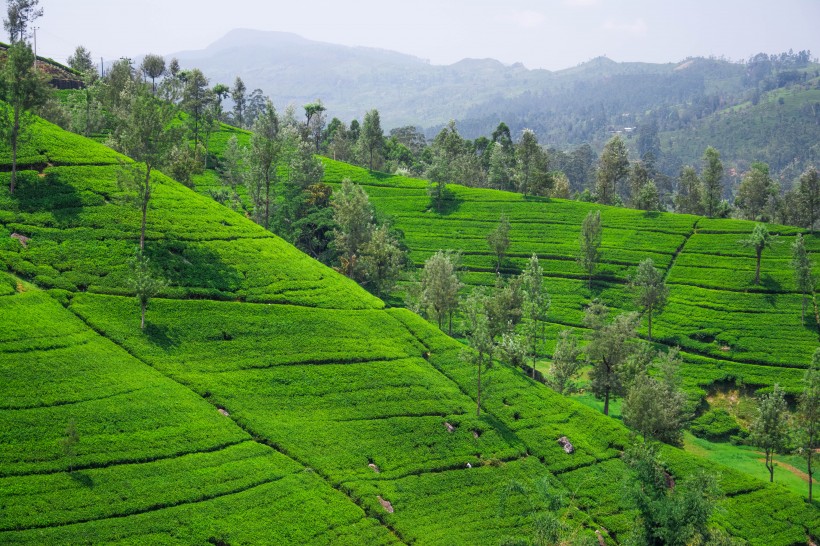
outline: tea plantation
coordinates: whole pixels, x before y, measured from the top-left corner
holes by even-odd
[[[618,421],[561,396],[500,362],[486,373],[481,415],[476,417],[476,370],[459,356],[464,347],[406,309],[390,308],[332,270],[312,260],[242,216],[158,174],[149,210],[146,248],[154,266],[168,279],[168,287],[149,305],[145,332],[139,329],[139,309],[126,281],[139,230],[138,210],[116,182],[120,157],[97,143],[64,133],[43,121],[30,144],[22,179],[13,197],[7,190],[9,173],[0,173],[0,389],[0,544],[116,543],[121,544],[491,544],[532,538],[533,515],[547,506],[518,499],[500,510],[501,492],[514,480],[531,489],[540,481],[570,500],[565,519],[591,537],[597,530],[608,544],[620,544],[635,524],[635,511],[624,499],[622,450],[633,440]],[[579,224],[590,205],[522,198],[511,194],[456,188],[457,206],[443,216],[429,212],[424,182],[371,175],[349,166],[327,162],[327,179],[336,182],[346,175],[367,184],[376,205],[397,218],[417,263],[449,241],[463,245],[471,284],[491,283],[495,272],[484,240],[502,210],[513,220],[513,251],[503,270],[513,272],[533,251],[542,256],[553,301],[552,326],[580,325],[583,306],[594,292],[617,308],[630,308],[621,283],[647,252],[674,274],[677,267],[712,268],[715,274],[675,279],[673,303],[658,318],[656,329],[663,342],[683,345],[687,356],[686,379],[694,388],[731,376],[764,386],[776,380],[796,390],[804,358],[816,344],[816,332],[799,328],[800,302],[788,277],[775,275],[788,253],[784,245],[766,258],[766,290],[744,292],[743,280],[727,275],[738,286],[714,287],[733,259],[753,261],[728,242],[743,235],[746,225],[605,209],[605,267],[590,292],[571,258]],[[772,485],[668,447],[662,454],[676,478],[707,468],[718,474],[723,493],[713,523],[752,544],[789,546],[820,535],[820,511],[778,484]],[[741,309],[749,323],[719,322],[722,308]],[[577,450],[569,456],[555,440],[568,435]],[[778,316],[785,322],[764,324],[753,319]],[[683,265],[682,257],[691,255],[696,265]]]
[[[487,243],[487,236],[498,224],[500,214],[505,214],[511,223],[509,251],[502,265],[502,274],[517,274],[535,252],[545,273],[545,286],[552,299],[548,320],[553,325],[547,337],[554,343],[556,331],[569,327],[581,329],[584,307],[595,297],[617,310],[636,310],[625,284],[641,260],[651,257],[657,267],[666,270],[670,292],[668,306],[653,319],[653,339],[668,346],[681,346],[684,364],[682,372],[691,395],[699,398],[707,387],[720,382],[736,382],[767,388],[777,382],[792,394],[800,393],[802,376],[818,343],[818,328],[809,309],[805,325],[801,324],[802,296],[796,291],[791,264],[791,245],[798,228],[771,225],[768,230],[779,235],[777,245],[763,253],[761,285],[754,285],[755,252],[738,244],[754,229],[752,221],[718,220],[685,215],[648,212],[556,199],[525,197],[520,194],[448,185],[453,197],[443,214],[433,211],[424,181],[385,175],[325,159],[325,180],[333,185],[348,177],[364,186],[377,210],[392,217],[397,228],[403,231],[412,261],[419,267],[439,248],[462,251],[463,279],[468,285],[492,285],[495,281],[495,259]],[[575,261],[582,219],[592,210],[601,210],[603,228],[602,259],[590,290],[584,273]],[[820,250],[820,238],[807,234],[806,243],[811,253]],[[647,333],[644,319],[641,334]]]

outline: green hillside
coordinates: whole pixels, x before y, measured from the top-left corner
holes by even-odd
[[[801,390],[802,376],[818,343],[817,326],[809,320],[801,326],[802,297],[796,291],[790,263],[792,242],[798,229],[785,226],[768,226],[771,231],[779,234],[779,243],[763,257],[761,286],[753,285],[755,262],[753,250],[738,243],[752,231],[753,222],[709,219],[685,215],[648,212],[564,200],[526,197],[519,194],[450,185],[455,201],[448,212],[440,216],[431,209],[425,181],[375,174],[346,164],[325,160],[325,180],[334,184],[347,177],[365,186],[376,209],[394,218],[396,227],[403,231],[413,262],[418,266],[439,249],[461,250],[465,282],[470,285],[492,285],[495,280],[495,257],[488,247],[487,236],[496,226],[501,212],[511,220],[510,247],[501,272],[517,275],[534,252],[538,254],[552,302],[547,320],[552,324],[549,336],[554,342],[556,331],[567,327],[582,328],[583,309],[593,297],[602,299],[610,308],[636,310],[625,284],[641,260],[651,257],[657,266],[666,270],[670,293],[668,307],[654,319],[653,338],[660,343],[683,348],[685,379],[694,395],[720,381],[737,381],[764,388],[778,382],[794,394]],[[601,266],[591,289],[576,260],[580,223],[590,210],[602,210],[603,234]],[[820,239],[808,234],[805,241],[810,251],[820,251]],[[641,333],[646,335],[645,319]]]
[[[475,368],[459,357],[464,347],[405,309],[385,309],[381,301],[238,214],[158,174],[148,216],[147,251],[170,285],[149,307],[145,333],[139,330],[138,304],[127,291],[128,259],[134,252],[139,226],[137,209],[115,181],[120,157],[98,144],[65,133],[43,121],[37,128],[17,192],[0,191],[0,310],[0,405],[0,543],[240,544],[265,543],[308,544],[493,544],[532,536],[533,514],[547,505],[519,500],[499,511],[501,492],[514,480],[530,488],[542,480],[570,501],[566,519],[591,536],[598,529],[610,545],[623,541],[635,523],[635,512],[624,500],[622,481],[628,472],[619,454],[632,439],[619,422],[558,394],[500,363],[486,373],[481,417],[475,417]],[[504,268],[508,273],[534,249],[543,254],[553,295],[553,322],[578,323],[587,294],[568,255],[587,205],[527,200],[515,195],[456,188],[460,205],[443,218],[426,212],[423,182],[373,176],[344,165],[327,163],[328,180],[351,175],[368,184],[376,205],[396,216],[418,263],[447,240],[468,243],[471,283],[491,282],[483,232],[503,209],[514,221],[514,254]],[[593,289],[618,308],[629,306],[619,284],[648,248],[674,271],[690,244],[719,273],[719,257],[746,228],[745,223],[709,223],[684,216],[651,216],[615,209],[605,211],[607,272]],[[726,467],[716,467],[671,447],[662,454],[676,478],[704,468],[717,469],[724,493],[714,523],[753,544],[792,546],[820,533],[820,511],[778,484],[772,486]],[[785,326],[781,333],[795,356],[772,355],[741,335],[689,342],[687,378],[692,386],[740,372],[764,385],[775,375],[794,390],[814,332]],[[799,312],[799,301],[784,278],[762,292],[716,291],[757,305]],[[681,284],[676,303],[711,320],[702,295],[716,277],[707,275],[702,287]],[[657,325],[666,342],[689,337],[691,330],[667,311]],[[555,440],[568,435],[577,450],[569,456]],[[779,248],[765,265],[772,270],[787,251]],[[79,443],[65,442],[74,427]],[[10,174],[1,173],[0,187],[5,188]]]

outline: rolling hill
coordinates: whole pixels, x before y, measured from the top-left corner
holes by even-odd
[[[0,422],[0,543],[236,544],[260,543],[323,544],[490,544],[531,536],[533,514],[525,501],[499,512],[499,494],[514,480],[530,487],[542,480],[571,500],[567,519],[615,545],[634,526],[635,510],[623,502],[620,483],[627,470],[619,455],[631,438],[621,423],[555,393],[502,363],[490,369],[480,417],[475,416],[475,369],[459,357],[464,347],[405,309],[389,308],[348,280],[237,214],[157,173],[148,218],[147,250],[159,273],[169,278],[168,288],[149,305],[146,331],[140,332],[137,303],[127,289],[127,259],[135,251],[139,222],[136,207],[116,183],[118,165],[127,159],[98,144],[40,122],[22,157],[24,172],[16,194],[0,191],[0,367],[3,371]],[[547,280],[566,322],[577,320],[584,294],[565,254],[585,208],[574,203],[532,201],[513,195],[456,188],[460,206],[443,218],[425,211],[422,182],[379,176],[328,162],[327,178],[354,175],[371,190],[374,202],[403,221],[416,262],[439,245],[434,233],[447,225],[475,250],[471,283],[490,279],[480,247],[484,228],[504,209],[513,217],[518,254],[545,249],[551,233],[558,249]],[[714,523],[754,544],[797,545],[820,533],[820,512],[787,490],[666,447],[662,454],[676,477],[717,468],[724,493]],[[729,253],[730,244],[748,225],[663,215],[656,218],[614,209],[605,211],[608,272],[596,286],[615,299],[621,279],[648,247],[674,271],[685,249],[701,240],[704,260],[719,270],[722,258],[706,251]],[[768,361],[762,348],[734,342],[727,367],[788,375],[808,342],[795,330],[794,356]],[[684,294],[712,291],[767,305],[797,301],[777,275],[764,292],[717,290],[709,282],[745,282],[731,276],[707,275],[701,286],[682,285]],[[721,349],[704,341],[699,350],[707,375]],[[664,323],[664,340],[687,335],[688,328],[671,319]],[[555,440],[566,434],[577,449],[569,456]],[[687,376],[703,381],[692,365]],[[515,255],[505,270],[515,270]]]

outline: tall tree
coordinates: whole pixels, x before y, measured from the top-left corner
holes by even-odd
[[[742,246],[754,248],[756,258],[756,267],[754,284],[758,285],[760,282],[760,274],[762,253],[764,249],[772,247],[777,240],[777,235],[770,234],[765,225],[761,223],[757,223],[754,228],[750,237],[739,241]]]
[[[145,318],[146,310],[151,299],[164,289],[166,285],[165,281],[152,272],[149,258],[142,250],[138,248],[130,262],[131,274],[128,280],[129,287],[133,290],[140,306],[141,315],[140,328],[145,329]]]
[[[234,111],[234,117],[239,127],[244,127],[245,120],[244,117],[247,101],[247,89],[242,79],[238,75],[235,80],[234,85],[231,90],[231,97],[234,104],[233,113]]]
[[[428,190],[436,210],[440,211],[444,202],[447,182],[453,182],[456,176],[456,163],[464,153],[465,144],[463,139],[458,132],[455,120],[450,120],[448,124],[438,133],[430,147],[433,158],[427,174],[431,182]]]
[[[29,28],[35,20],[43,15],[43,9],[39,7],[39,0],[8,0],[7,12],[7,16],[4,20],[4,28],[9,33],[9,37],[11,44],[15,44],[19,42],[24,42],[29,35]]]
[[[80,44],[76,48],[73,54],[66,60],[69,67],[83,74],[86,74],[90,72],[95,72],[95,66],[90,51]]]
[[[458,294],[463,285],[459,279],[456,270],[459,260],[458,255],[440,250],[438,252],[426,260],[421,276],[421,305],[423,309],[428,309],[437,321],[439,329],[442,329],[444,317],[449,319],[449,332],[452,336],[452,316],[459,305]]]
[[[272,192],[274,187],[281,150],[280,128],[279,119],[273,104],[268,99],[263,110],[254,121],[248,158],[250,168],[248,181],[249,191],[254,208],[254,218],[257,223],[268,229],[270,225]]]
[[[700,215],[704,213],[703,202],[703,185],[694,168],[690,166],[685,166],[681,173],[678,188],[678,192],[675,198],[675,210],[679,213]]]
[[[591,288],[592,284],[592,280],[600,258],[600,248],[602,237],[602,227],[600,214],[600,210],[589,212],[583,221],[579,240],[580,246],[576,260],[579,265],[587,275],[588,279],[588,287]]]
[[[361,246],[361,258],[359,262],[363,275],[364,284],[377,296],[384,297],[394,286],[405,264],[405,254],[395,236],[390,230],[388,224],[383,224],[372,229],[369,240]]]
[[[778,193],[769,173],[769,167],[765,163],[755,162],[744,176],[737,191],[736,204],[742,212],[744,218],[751,220],[767,220],[766,209],[771,199]]]
[[[361,247],[368,242],[375,224],[372,207],[368,197],[362,187],[346,178],[342,181],[342,185],[335,193],[332,204],[334,212],[334,220],[338,227],[334,231],[334,245],[340,256],[341,266],[341,272],[350,277],[354,277],[358,268],[357,263]]]
[[[522,309],[524,318],[526,318],[525,329],[526,350],[532,361],[532,376],[535,377],[538,345],[544,341],[544,331],[547,312],[550,306],[550,298],[543,286],[543,270],[540,265],[537,255],[533,254],[529,261],[526,269],[522,274],[522,280],[523,304]]]
[[[513,177],[515,164],[514,151],[512,144],[504,144],[505,140],[500,140],[490,146],[488,158],[488,181],[491,187],[498,189],[507,190],[513,189]]]
[[[552,180],[548,169],[549,165],[549,158],[538,143],[535,133],[531,130],[525,129],[520,140],[514,148],[515,160],[515,171],[514,178],[519,192],[525,195],[530,194],[542,195],[549,191],[552,185]]]
[[[722,181],[724,171],[719,152],[714,148],[710,146],[705,150],[703,158],[704,166],[701,177],[703,186],[703,207],[707,216],[712,217],[716,216],[718,212],[723,192]]]
[[[784,449],[787,439],[788,429],[786,420],[788,412],[783,390],[780,388],[779,384],[775,384],[772,392],[761,396],[758,401],[758,414],[752,423],[750,439],[751,443],[765,452],[765,463],[770,475],[770,482],[773,482],[774,466],[773,456]]]
[[[11,45],[7,50],[6,62],[0,74],[0,94],[5,102],[0,105],[0,133],[5,141],[9,143],[11,150],[12,166],[10,184],[10,194],[14,193],[17,180],[17,158],[19,145],[28,135],[29,130],[34,121],[31,109],[46,102],[49,90],[42,77],[34,68],[34,55],[30,47],[24,42],[20,41]]]
[[[805,373],[803,382],[804,388],[798,402],[797,424],[798,428],[797,433],[798,446],[807,463],[808,485],[808,500],[810,504],[813,499],[812,491],[813,475],[813,463],[818,454],[818,447],[820,447],[820,349],[816,349],[813,355],[811,364]]]
[[[585,363],[581,357],[581,350],[576,339],[571,330],[561,330],[558,335],[558,339],[553,354],[552,362],[548,384],[560,394],[571,394],[577,391],[578,387],[575,381],[580,374],[581,370]]]
[[[709,528],[708,524],[720,493],[714,477],[702,473],[691,476],[677,484],[670,483],[671,475],[658,456],[658,447],[654,444],[637,444],[626,451],[623,456],[624,461],[631,471],[627,485],[627,497],[634,502],[639,516],[629,543],[650,546],[686,546],[692,544],[718,544],[718,532]]]
[[[156,93],[157,89],[156,83],[156,79],[164,75],[166,70],[166,66],[164,58],[162,56],[154,54],[147,54],[144,58],[140,66],[141,70],[145,76],[151,79],[153,92]]]
[[[804,239],[802,234],[798,234],[792,246],[792,258],[791,265],[794,271],[795,283],[802,296],[802,305],[801,324],[805,325],[805,315],[808,295],[814,293],[816,281],[812,273],[812,265],[805,247]]]
[[[666,286],[663,273],[654,267],[654,263],[651,258],[647,258],[639,263],[634,276],[630,280],[630,287],[633,291],[636,305],[638,305],[648,317],[648,338],[652,342],[652,318],[654,312],[662,310],[666,303],[668,292],[668,287]]]
[[[223,155],[219,170],[222,182],[225,185],[230,189],[231,195],[234,203],[239,203],[238,187],[242,184],[245,173],[245,169],[246,151],[240,147],[236,135],[232,135],[228,140]]]
[[[488,245],[496,257],[496,274],[500,274],[500,268],[510,244],[509,234],[511,225],[506,216],[502,213],[500,217],[498,226],[487,236]]]
[[[673,349],[668,352],[659,354],[659,375],[653,376],[645,372],[639,373],[630,386],[623,400],[622,415],[625,424],[642,434],[645,441],[653,439],[680,446],[683,439],[683,427],[688,417],[686,410],[686,396],[681,389],[678,371],[680,363],[677,349]]]
[[[381,127],[379,114],[378,110],[374,109],[367,112],[365,115],[358,141],[360,149],[367,159],[368,163],[368,168],[372,171],[376,165],[380,164],[382,151],[384,146],[384,133]]]
[[[200,134],[202,119],[209,101],[212,97],[208,90],[209,81],[199,69],[194,69],[185,73],[182,103],[182,107],[190,116],[189,121],[193,138],[195,145],[200,142]]]
[[[480,417],[482,390],[482,372],[491,366],[493,357],[496,347],[494,337],[491,332],[490,319],[488,315],[487,308],[489,298],[482,288],[476,288],[468,297],[464,305],[467,331],[466,336],[469,347],[462,352],[462,358],[477,367],[477,378],[476,415]]]
[[[171,149],[180,142],[182,136],[179,128],[170,124],[176,114],[175,107],[167,101],[158,99],[141,87],[135,87],[121,108],[116,110],[116,123],[111,139],[116,149],[134,160],[134,164],[125,164],[120,174],[120,181],[126,188],[136,192],[138,205],[142,212],[139,248],[144,250],[148,205],[152,194],[151,177],[152,171],[166,163]]]
[[[818,219],[820,216],[820,175],[815,167],[811,167],[802,174],[799,180],[799,193],[801,200],[802,207],[805,211],[806,227],[813,232]]]
[[[305,123],[305,131],[308,136],[314,143],[315,149],[315,153],[319,153],[322,134],[326,123],[326,109],[321,100],[317,100],[304,106],[306,120]]]
[[[609,321],[609,309],[597,301],[590,304],[585,313],[584,325],[591,330],[586,350],[588,361],[593,367],[590,373],[591,389],[596,398],[604,400],[604,414],[608,416],[610,399],[623,394],[623,384],[621,380],[620,368],[635,349],[629,342],[635,337],[635,331],[638,321],[638,315],[634,313],[621,314]]]
[[[624,142],[619,136],[615,136],[606,143],[599,161],[596,179],[596,191],[597,201],[602,204],[611,205],[616,203],[618,198],[618,189],[621,182],[627,175],[629,171],[628,151]]]

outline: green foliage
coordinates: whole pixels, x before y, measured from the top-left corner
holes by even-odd
[[[697,436],[713,441],[726,441],[731,437],[738,434],[741,430],[740,426],[735,418],[723,408],[708,411],[692,421],[689,430]]]
[[[675,483],[664,467],[652,445],[643,444],[632,448],[625,453],[624,458],[632,473],[633,482],[627,485],[628,493],[635,501],[640,518],[641,527],[635,530],[632,539],[636,544],[685,546],[693,541],[707,540],[709,536],[708,522],[720,492],[713,477],[703,474],[696,475],[681,483]]]
[[[788,431],[786,420],[788,411],[783,392],[779,385],[775,384],[773,392],[760,396],[758,403],[758,414],[751,426],[749,442],[763,450],[765,454],[765,463],[770,475],[770,481],[774,481],[774,469],[773,454],[784,449],[787,441]]]

